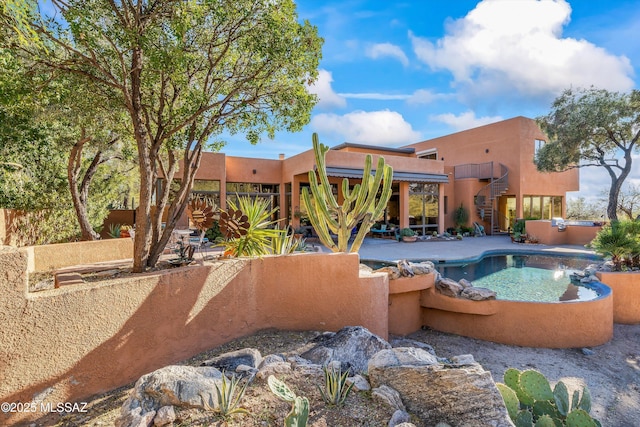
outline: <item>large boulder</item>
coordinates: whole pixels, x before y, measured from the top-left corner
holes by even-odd
[[[218,369],[211,367],[196,367],[171,365],[142,376],[136,383],[133,389],[121,408],[121,416],[116,422],[116,426],[123,427],[139,425],[140,419],[152,418],[159,409],[165,406],[175,406],[187,408],[197,408],[204,409],[215,408],[218,404],[215,395],[216,386],[220,388],[222,374]]]
[[[355,327],[347,327],[343,328],[334,334],[323,334],[313,340],[315,346],[300,355],[301,357],[319,365],[326,365],[333,361],[337,361],[341,362],[343,366],[343,370],[350,369],[352,375],[363,372],[366,373],[369,360],[373,355],[382,350],[391,348],[390,344],[381,338],[373,334],[364,327],[359,326]]]
[[[375,355],[371,360],[369,366],[369,376],[372,387],[378,388],[386,386],[398,391],[408,412],[420,418],[425,425],[434,425],[443,422],[456,426],[481,427],[505,427],[513,425],[490,373],[476,363],[463,366],[451,366],[439,364],[434,356],[424,350],[395,348]]]
[[[419,263],[412,263],[410,262],[409,264],[412,270],[415,275],[421,275],[428,274],[435,271],[435,267],[432,261],[423,261]]]
[[[239,365],[245,365],[254,368],[258,368],[262,361],[262,356],[259,350],[252,348],[246,348],[235,351],[228,352],[208,360],[201,363],[201,366],[211,366],[216,368],[221,371],[230,372],[235,372]]]
[[[460,294],[460,298],[468,299],[471,300],[476,301],[491,300],[495,300],[497,295],[495,291],[486,288],[476,287],[466,287]]]

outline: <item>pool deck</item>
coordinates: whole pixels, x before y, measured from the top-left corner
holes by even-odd
[[[526,244],[512,243],[510,237],[505,235],[498,236],[467,237],[462,240],[440,241],[419,241],[412,243],[398,242],[392,239],[366,238],[359,251],[360,259],[387,261],[395,261],[403,259],[414,260],[438,260],[447,261],[456,260],[477,259],[488,253],[505,252],[557,254],[568,255],[595,256],[593,251],[578,245],[560,245]]]

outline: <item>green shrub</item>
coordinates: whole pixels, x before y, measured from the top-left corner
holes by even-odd
[[[600,230],[590,245],[594,249],[596,253],[605,257],[610,257],[614,265],[614,270],[621,271],[640,267],[640,221],[612,221],[611,224],[607,225]]]
[[[464,207],[462,203],[461,203],[460,207],[457,208],[453,213],[453,221],[457,228],[460,228],[466,225],[469,219],[469,211]]]
[[[402,228],[400,232],[401,237],[411,237],[416,235],[416,233],[413,229],[409,228]]]

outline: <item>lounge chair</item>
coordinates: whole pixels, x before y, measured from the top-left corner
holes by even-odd
[[[475,236],[486,236],[485,227],[476,222],[473,223],[474,227],[474,230]]]

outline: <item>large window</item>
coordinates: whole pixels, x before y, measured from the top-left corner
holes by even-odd
[[[438,230],[438,218],[439,214],[438,207],[439,196],[438,191],[438,184],[411,183],[409,186],[409,217],[410,227],[422,235]]]
[[[245,196],[265,198],[269,201],[270,209],[279,208],[280,194],[278,184],[241,183],[227,183],[226,188],[226,192],[227,200],[232,200],[237,203],[237,196]],[[272,220],[277,220],[278,216],[277,212],[272,215]]]
[[[562,217],[562,206],[563,198],[560,196],[532,196],[528,195],[523,197],[523,215],[525,219],[550,219],[554,217]]]
[[[220,180],[201,180],[195,179],[192,189],[191,196],[190,195],[191,200],[195,199],[199,199],[203,201],[208,205],[216,208],[220,207]]]

